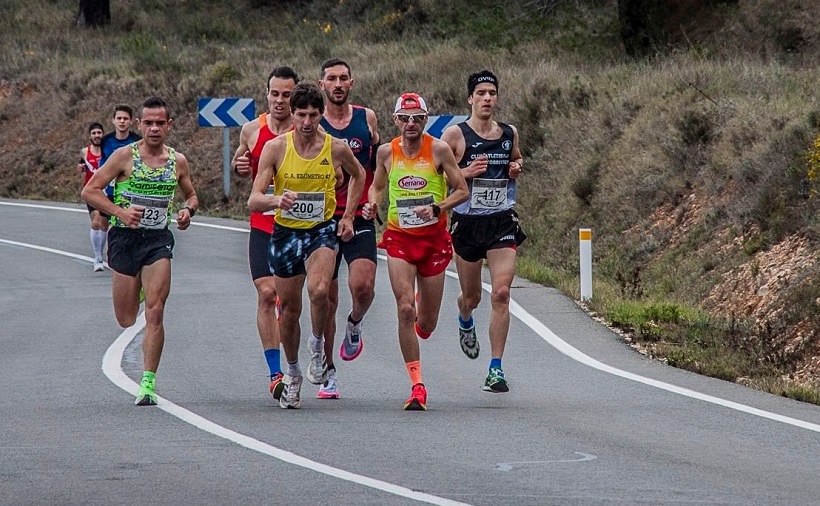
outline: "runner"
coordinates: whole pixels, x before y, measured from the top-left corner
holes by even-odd
[[[387,189],[389,201],[387,228],[378,247],[386,249],[390,281],[397,304],[399,342],[412,387],[411,397],[404,404],[404,410],[426,410],[427,392],[422,378],[418,338],[428,339],[436,327],[444,288],[445,271],[452,257],[452,246],[445,212],[468,199],[466,183],[447,144],[424,133],[428,110],[425,101],[416,93],[406,93],[398,97],[392,118],[402,134],[378,149],[375,175],[363,216],[368,219],[375,217]],[[447,195],[448,182],[453,191]]]
[[[101,140],[101,155],[99,165],[101,168],[110,156],[119,148],[142,139],[142,136],[131,130],[134,121],[133,114],[133,110],[129,105],[120,104],[115,107],[111,122],[114,126],[114,131],[103,136]]]
[[[519,135],[514,126],[498,122],[493,119],[498,97],[498,78],[488,69],[469,75],[467,86],[471,115],[468,120],[445,130],[441,139],[449,144],[468,184],[470,199],[454,209],[450,231],[452,236],[461,291],[457,299],[459,314],[459,338],[462,351],[472,360],[478,357],[480,348],[472,313],[478,307],[482,293],[482,260],[487,259],[492,286],[491,299],[492,310],[488,327],[491,355],[489,370],[483,385],[484,390],[490,392],[508,392],[509,387],[502,368],[502,358],[508,334],[510,321],[509,307],[510,291],[516,268],[517,248],[526,238],[514,208],[516,197],[516,181],[522,172],[523,160],[519,148]]]
[[[84,187],[98,169],[101,155],[101,140],[104,134],[104,129],[102,124],[95,122],[90,125],[88,131],[90,143],[82,149],[80,162],[77,167],[78,171],[84,174]],[[102,214],[97,210],[87,204],[88,211],[91,223],[90,232],[90,239],[94,256],[94,272],[104,271],[103,254],[107,237],[108,223],[108,216]]]
[[[169,228],[173,200],[177,187],[181,188],[186,204],[177,214],[177,225],[180,230],[187,229],[198,206],[198,200],[191,180],[187,158],[164,143],[173,123],[166,104],[161,98],[151,97],[144,102],[138,126],[145,138],[115,151],[91,179],[82,192],[83,199],[93,207],[111,216],[112,227],[109,233],[109,266],[113,272],[112,291],[115,316],[121,327],[130,327],[135,323],[140,306],[140,292],[144,289],[146,326],[143,339],[144,371],[135,405],[156,405],[155,379],[165,339],[163,319],[165,303],[170,291],[172,252],[175,238]],[[114,203],[108,199],[104,191],[111,181],[115,182]]]
[[[251,212],[264,212],[276,209],[274,230],[271,240],[270,261],[281,304],[280,334],[289,368],[282,381],[285,385],[279,400],[281,408],[299,408],[302,374],[298,359],[301,329],[299,321],[302,309],[302,291],[306,279],[310,307],[312,335],[316,343],[321,343],[328,312],[328,295],[339,238],[345,242],[354,236],[353,216],[364,185],[365,172],[346,143],[318,130],[324,107],[323,94],[316,84],[300,83],[294,87],[290,100],[294,129],[268,142],[262,150],[258,172],[247,204]],[[321,347],[314,349],[307,373],[308,380],[314,384],[322,384],[327,378],[327,364]],[[336,208],[335,187],[343,177],[342,170],[350,174],[345,215],[337,222],[332,219]],[[275,187],[273,196],[266,193],[272,181]]]
[[[257,292],[257,327],[269,373],[269,391],[277,401],[283,387],[280,360],[280,343],[279,328],[276,318],[276,289],[273,275],[268,262],[268,254],[274,223],[273,213],[251,212],[250,217],[250,230],[248,246],[248,257],[252,279]],[[284,133],[292,128],[291,112],[289,102],[292,91],[298,80],[298,76],[292,68],[285,66],[277,66],[271,72],[266,83],[266,93],[269,110],[254,120],[244,124],[241,130],[239,145],[232,161],[233,169],[238,176],[256,178],[260,155],[265,144],[272,139]]]
[[[333,354],[339,293],[338,273],[343,258],[348,267],[348,285],[352,300],[352,307],[347,316],[344,339],[339,350],[341,359],[349,361],[358,357],[363,348],[362,321],[373,300],[377,257],[375,223],[361,217],[363,205],[367,202],[367,193],[373,179],[373,167],[375,148],[379,141],[378,124],[375,112],[368,108],[351,104],[348,99],[354,83],[349,65],[341,59],[333,58],[322,63],[319,85],[326,97],[326,108],[320,124],[329,134],[346,142],[366,172],[365,185],[360,202],[355,212],[354,225],[355,236],[349,241],[339,243],[334,273],[329,294],[329,308],[324,337],[324,348],[329,370],[328,377],[317,393],[317,397],[325,399],[340,399]],[[344,182],[336,191],[337,206],[334,219],[338,221],[345,211],[349,178],[345,177]],[[310,348],[315,350],[319,343],[312,342],[311,336]]]

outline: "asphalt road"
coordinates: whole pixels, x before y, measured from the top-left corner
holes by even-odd
[[[172,288],[166,311],[166,345],[158,376],[159,407],[135,407],[132,403],[141,369],[141,326],[123,330],[115,323],[110,297],[110,272],[92,273],[87,213],[81,205],[0,200],[0,381],[6,393],[0,397],[0,504],[163,504],[323,504],[626,505],[643,504],[812,505],[820,502],[820,408],[667,367],[637,354],[557,291],[517,279],[513,291],[513,317],[504,366],[512,390],[507,394],[489,394],[480,389],[489,359],[486,332],[488,298],[476,313],[483,354],[471,361],[460,352],[456,329],[457,279],[448,276],[439,328],[421,347],[424,377],[429,393],[428,412],[402,411],[410,387],[397,343],[395,307],[383,259],[379,263],[376,301],[365,319],[365,352],[354,362],[337,361],[342,400],[318,400],[314,385],[304,384],[302,410],[280,410],[267,393],[266,369],[255,327],[255,296],[246,261],[247,223],[198,216],[189,231],[177,232]],[[349,307],[349,295],[342,290],[339,329]],[[302,367],[309,359],[303,338]]]

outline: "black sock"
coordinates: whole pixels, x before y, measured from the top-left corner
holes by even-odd
[[[353,325],[357,325],[363,320],[361,319],[357,321],[352,318],[352,311],[348,316],[348,322],[352,323]]]

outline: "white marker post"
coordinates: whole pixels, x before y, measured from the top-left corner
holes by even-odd
[[[592,297],[592,259],[591,246],[592,232],[590,228],[580,228],[579,233],[580,272],[580,297],[582,301],[589,301]]]

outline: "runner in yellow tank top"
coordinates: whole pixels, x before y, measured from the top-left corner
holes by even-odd
[[[281,408],[299,408],[302,374],[298,359],[301,331],[299,322],[303,287],[307,278],[311,318],[311,330],[318,346],[308,367],[307,378],[313,384],[323,383],[327,376],[327,367],[323,350],[323,337],[328,307],[328,291],[334,271],[338,240],[348,241],[354,235],[353,218],[364,187],[365,175],[364,170],[345,141],[318,131],[324,108],[324,95],[314,83],[302,82],[294,87],[290,99],[294,130],[266,143],[261,154],[258,171],[248,202],[250,212],[266,212],[276,209],[276,224],[271,238],[270,257],[277,291],[281,302],[280,332],[282,345],[288,361],[287,372],[283,379],[284,387],[279,400]],[[342,169],[350,174],[345,213],[337,224],[332,218],[335,209],[335,188],[337,179],[343,176]],[[272,180],[275,184],[275,195],[265,195]]]
[[[428,110],[425,101],[415,93],[404,93],[396,102],[393,118],[402,135],[390,143],[379,147],[374,178],[362,216],[368,218],[374,217],[387,189],[389,196],[388,227],[379,246],[387,251],[390,281],[397,302],[399,343],[412,387],[411,397],[404,404],[404,410],[426,410],[427,392],[422,380],[418,336],[427,339],[436,328],[443,292],[445,270],[452,257],[452,243],[446,227],[446,212],[468,199],[467,186],[452,152],[447,144],[424,133]],[[453,191],[446,196],[447,182]],[[418,298],[414,293],[418,281]]]

